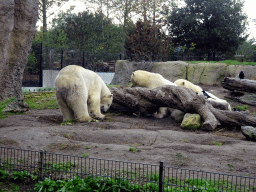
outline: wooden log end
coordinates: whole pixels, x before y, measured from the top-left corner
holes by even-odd
[[[207,121],[202,124],[202,128],[200,129],[208,131],[212,131],[216,129],[219,124],[220,126],[220,123],[218,122],[207,122]]]

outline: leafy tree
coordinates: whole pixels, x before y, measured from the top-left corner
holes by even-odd
[[[248,41],[243,42],[243,44],[241,44],[236,52],[236,55],[244,55],[247,60],[251,61],[256,62],[256,47],[255,40],[253,39],[251,39]]]
[[[208,60],[212,54],[214,59],[216,54],[234,54],[238,47],[247,37],[241,37],[245,29],[245,22],[246,16],[242,12],[243,4],[240,0],[236,1],[230,0],[185,0],[186,6],[180,8],[175,6],[168,19],[169,29],[170,35],[175,45],[185,47],[187,51],[188,51],[192,44],[195,49],[191,51],[203,54],[208,54]]]
[[[55,34],[61,32],[63,35],[62,41],[65,36],[67,39],[67,43],[71,49],[76,49],[90,51],[99,51],[116,52],[120,52],[121,48],[122,36],[122,27],[117,26],[113,24],[111,20],[106,18],[102,13],[97,13],[93,14],[85,11],[77,14],[73,13],[63,13],[59,14],[59,17],[53,20],[53,29],[52,33],[56,35],[54,37],[59,36]]]
[[[79,0],[84,2],[90,10],[90,7],[94,9],[96,8],[102,14],[103,10],[107,12],[107,18],[114,15],[114,19],[119,21],[118,22],[122,25],[123,29],[122,40],[122,48],[121,52],[123,53],[125,49],[124,46],[126,39],[126,34],[133,24],[132,20],[135,18],[143,18],[143,21],[149,21],[153,23],[153,25],[157,24],[164,23],[166,19],[162,17],[162,12],[167,10],[167,7],[171,4],[179,0],[135,0],[137,1],[131,0]]]
[[[128,33],[127,36],[125,45],[126,53],[129,57],[133,58],[137,56],[143,56],[145,60],[149,60],[153,59],[154,60],[157,55],[167,55],[169,48],[169,39],[165,34],[161,32],[161,26],[155,26],[149,23],[148,21],[144,22],[140,20],[136,23],[136,24],[135,28]]]

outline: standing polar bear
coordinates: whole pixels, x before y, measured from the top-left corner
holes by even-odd
[[[231,107],[229,103],[225,100],[221,99],[210,93],[206,91],[203,91],[203,89],[201,87],[194,84],[187,80],[183,79],[179,79],[174,82],[176,85],[192,89],[195,92],[199,95],[203,95],[203,94],[207,96],[207,100],[211,103],[213,104],[215,103],[225,106],[226,109],[230,111],[231,111]]]
[[[131,76],[131,83],[132,83],[131,87],[145,87],[151,89],[166,85],[170,85],[177,86],[177,85],[166,79],[161,75],[156,73],[153,73],[141,70],[136,70],[138,71],[133,72]],[[169,109],[166,107],[160,107],[158,111],[154,114],[154,117],[158,118],[162,118],[166,116],[168,111],[167,109]]]
[[[109,108],[113,100],[113,96],[101,78],[94,72],[75,65],[70,65],[60,70],[55,80],[56,92],[56,97],[62,113],[63,115],[63,121],[67,121],[71,119],[76,119],[81,122],[86,121],[90,121],[94,118],[100,119],[104,119],[105,115],[101,114],[101,111],[106,112]]]

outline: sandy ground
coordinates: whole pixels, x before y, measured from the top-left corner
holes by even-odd
[[[239,129],[232,127],[221,127],[212,132],[198,131],[190,131],[181,129],[178,123],[169,117],[164,119],[156,119],[152,117],[142,117],[119,115],[107,114],[107,118],[102,122],[93,122],[83,123],[75,122],[71,125],[61,125],[62,117],[60,110],[52,109],[54,110],[29,110],[26,114],[18,115],[12,115],[5,119],[0,121],[0,146],[34,150],[38,150],[42,149],[49,152],[77,155],[87,154],[91,157],[107,159],[157,164],[162,161],[168,166],[180,167],[197,170],[211,171],[246,176],[256,177],[256,142],[246,140]],[[209,91],[223,99],[226,91],[221,87],[215,86],[201,86],[207,91]],[[249,106],[250,113],[255,112],[256,108]],[[230,102],[231,106],[234,107],[241,104]],[[128,149],[134,148],[138,151],[133,152]]]

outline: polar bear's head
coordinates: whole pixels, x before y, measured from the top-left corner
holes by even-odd
[[[113,94],[109,94],[111,95],[106,95],[102,97],[101,96],[100,108],[102,112],[107,112],[107,111],[111,105],[113,100]]]

